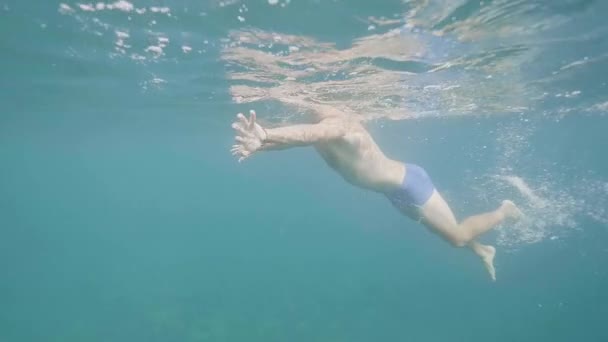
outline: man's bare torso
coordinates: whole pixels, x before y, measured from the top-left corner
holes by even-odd
[[[348,126],[341,138],[335,139],[328,142],[318,143],[314,145],[316,149],[330,167],[337,171],[345,180],[354,185],[379,192],[387,192],[400,186],[403,180],[405,172],[405,164],[387,158],[364,127],[359,122],[340,119],[326,119],[330,120],[340,120],[335,124]]]

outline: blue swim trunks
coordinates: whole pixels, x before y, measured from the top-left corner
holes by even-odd
[[[430,178],[425,170],[420,166],[413,164],[405,164],[406,168],[406,173],[403,181],[400,187],[390,192],[386,193],[386,195],[393,205],[408,215],[412,215],[418,217],[418,211],[429,199],[434,192],[435,188]]]

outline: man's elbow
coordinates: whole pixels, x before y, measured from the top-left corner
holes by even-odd
[[[322,136],[322,140],[329,141],[341,139],[345,137],[349,131],[348,125],[343,122],[332,122],[324,124],[323,130],[324,134]]]

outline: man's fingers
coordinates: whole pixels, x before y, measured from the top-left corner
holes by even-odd
[[[256,114],[254,110],[250,110],[250,116],[249,125],[249,129],[251,129],[255,126],[256,120]]]
[[[233,154],[231,155],[241,154],[244,150],[244,146],[239,144],[234,144],[236,145],[233,145],[230,151]]]
[[[239,157],[238,161],[241,162],[249,157],[253,153],[245,147],[248,140],[252,138],[252,131],[255,127],[256,119],[256,115],[255,111],[251,110],[249,119],[245,117],[242,113],[237,113],[237,120],[230,126],[238,133],[235,137],[236,144],[232,146],[230,151],[233,156]]]
[[[233,156],[240,156],[239,161],[239,162],[245,159],[250,156],[252,152],[246,149],[244,145],[238,144],[234,144],[236,145],[233,145],[230,151]]]
[[[243,151],[241,154],[241,156],[238,160],[239,163],[248,158],[251,154],[251,153],[247,151]]]
[[[243,135],[249,135],[250,133],[246,131],[240,123],[236,122],[232,124],[232,128],[240,134]]]
[[[232,128],[236,130],[244,135],[247,135],[246,131],[250,131],[254,129],[256,123],[257,117],[257,116],[254,110],[250,110],[249,115],[250,113],[250,115],[249,119],[245,117],[242,113],[238,113],[237,116],[237,121],[232,124]]]
[[[238,147],[233,147],[231,150],[232,155],[240,154],[242,151],[243,150],[241,146],[236,146]]]
[[[245,116],[241,113],[238,113],[237,115],[237,119],[239,120],[243,127],[247,127],[249,126],[249,122]]]

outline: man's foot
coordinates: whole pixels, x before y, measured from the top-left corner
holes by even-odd
[[[475,242],[470,245],[473,250],[481,259],[492,280],[492,281],[496,281],[496,273],[495,268],[493,263],[496,252],[496,250],[493,246],[485,245],[479,243]]]
[[[490,275],[492,281],[496,281],[496,273],[495,268],[493,263],[496,252],[495,248],[492,246],[482,246],[482,250],[483,250],[481,257],[485,267]]]
[[[520,219],[523,215],[523,214],[519,209],[512,201],[508,200],[504,200],[501,205],[501,209],[505,215],[506,218],[517,219],[515,220]]]

